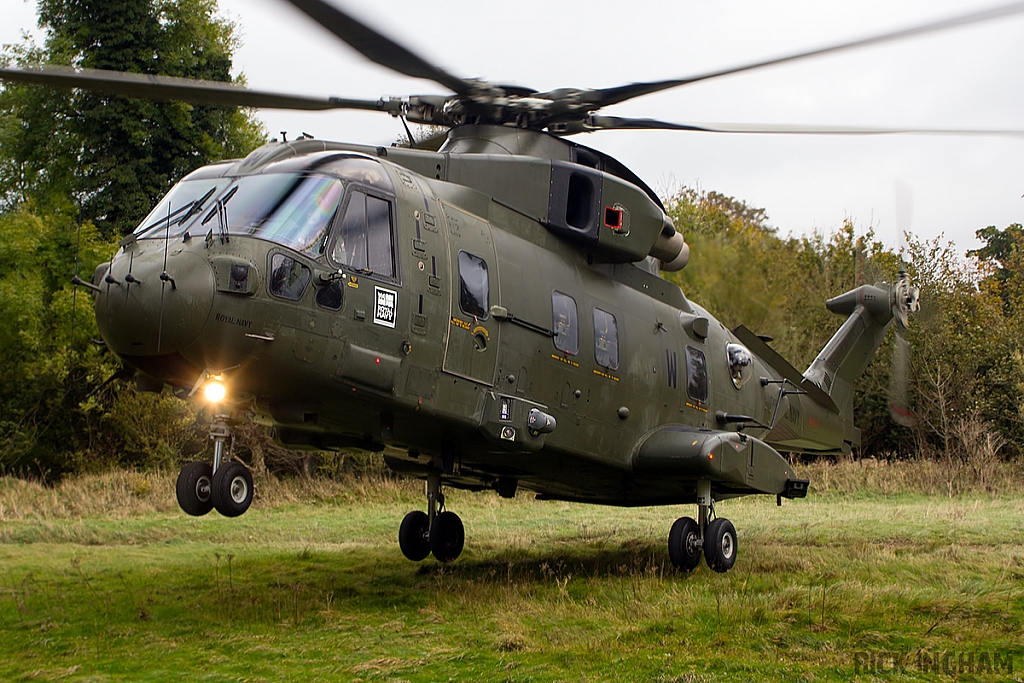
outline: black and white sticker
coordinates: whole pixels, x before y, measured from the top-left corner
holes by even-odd
[[[374,323],[393,328],[396,326],[397,314],[397,292],[379,287],[375,287],[375,296],[373,320]]]

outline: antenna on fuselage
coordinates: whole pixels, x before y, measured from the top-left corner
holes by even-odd
[[[169,240],[169,227],[171,215],[171,204],[168,202],[168,213],[165,225],[165,239],[163,259],[163,268],[160,276],[161,284],[161,293],[159,311],[157,355],[161,353],[162,333],[162,328],[164,305],[165,287],[167,282],[171,281],[172,289],[176,288],[174,281],[167,273],[168,244]]]

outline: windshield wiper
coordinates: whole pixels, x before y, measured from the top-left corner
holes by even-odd
[[[216,202],[213,208],[201,222],[201,226],[205,226],[215,215],[218,217],[220,240],[222,244],[229,242],[229,231],[227,211],[226,205],[238,190],[238,186],[235,186],[221,199]],[[207,244],[209,245],[212,238],[212,227],[207,237]]]
[[[139,230],[136,231],[136,234],[141,237],[146,233],[155,228],[162,227],[170,221],[172,220],[176,220],[178,215],[187,210],[196,203],[193,201],[182,206],[178,209]]]
[[[220,208],[224,207],[237,192],[239,187],[237,185],[229,191],[217,204],[204,218],[200,224],[204,226],[218,213]]]
[[[192,203],[188,211],[176,224],[179,226],[183,225],[189,218],[201,212],[203,205],[215,192],[217,188],[216,186],[212,188],[198,200]]]

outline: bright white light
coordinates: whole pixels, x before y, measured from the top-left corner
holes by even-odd
[[[224,384],[217,380],[209,380],[204,385],[203,389],[205,399],[211,403],[220,403],[226,396],[226,388]]]

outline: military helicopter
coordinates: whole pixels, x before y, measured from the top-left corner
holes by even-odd
[[[675,520],[667,540],[673,565],[691,572],[703,556],[711,569],[724,573],[737,561],[736,527],[716,512],[716,502],[753,494],[802,499],[809,488],[782,453],[848,453],[860,443],[852,412],[853,387],[894,322],[901,333],[918,305],[918,293],[903,273],[894,284],[862,285],[825,303],[846,320],[804,373],[743,325],[731,331],[659,274],[684,268],[690,251],[656,194],[620,161],[568,139],[573,133],[631,128],[735,132],[872,134],[906,129],[694,125],[601,115],[598,110],[639,96],[751,69],[1024,12],[1021,3],[834,46],[685,78],[590,90],[567,88],[544,92],[452,76],[324,0],[288,0],[365,57],[403,75],[433,81],[455,94],[372,100],[305,97],[177,78],[57,67],[0,70],[2,79],[136,97],[261,108],[370,110],[449,129],[445,136],[415,149],[301,139],[264,145],[243,158],[204,166],[179,181],[90,279],[74,281],[92,292],[100,333],[145,390],[160,391],[167,384],[212,405],[213,461],[185,464],[177,480],[177,502],[189,515],[242,515],[251,505],[254,489],[250,471],[232,452],[232,428],[246,420],[272,426],[278,442],[293,449],[380,451],[392,470],[426,480],[426,509],[407,513],[398,531],[400,550],[410,560],[454,561],[464,548],[464,524],[445,504],[444,487],[514,496],[522,488],[544,499],[619,506],[696,505],[697,515]]]

